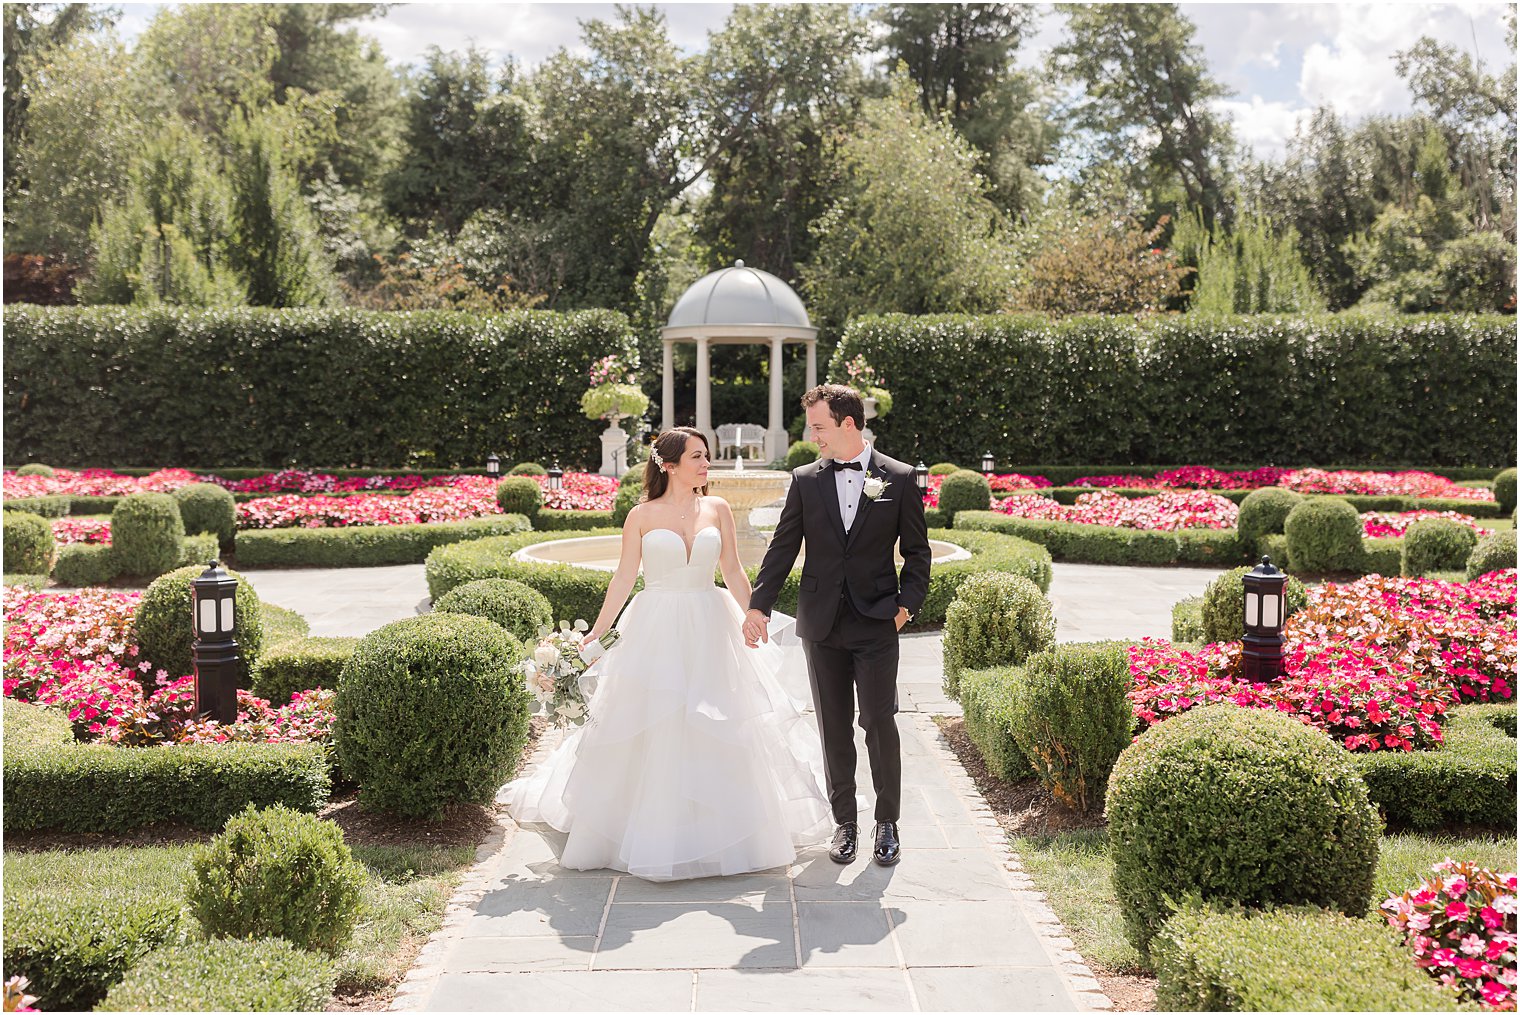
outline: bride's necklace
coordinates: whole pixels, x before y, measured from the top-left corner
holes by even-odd
[[[699,500],[699,497],[693,497],[687,505],[680,510],[679,518],[684,521],[689,513],[695,508]]]

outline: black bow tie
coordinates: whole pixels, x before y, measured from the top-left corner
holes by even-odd
[[[862,471],[862,464],[857,461],[841,461],[835,460],[830,464],[829,468],[836,470],[849,470]]]

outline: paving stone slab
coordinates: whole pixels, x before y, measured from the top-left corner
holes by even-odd
[[[888,913],[893,922],[897,941],[907,966],[1051,966],[1051,959],[1017,903],[1010,901],[927,901],[904,899],[888,903]]]
[[[522,882],[488,890],[474,906],[474,916],[463,930],[465,936],[495,937],[560,935],[567,936],[597,935],[612,889],[613,879],[566,879],[542,882]]]
[[[445,976],[429,1000],[426,1011],[598,1012],[603,1011],[690,1011],[694,982],[693,973],[684,971],[591,971],[548,972],[537,971],[518,973],[464,973]]]
[[[653,882],[630,876],[620,878],[612,901],[614,905],[634,903],[657,904],[719,903],[732,901],[789,903],[791,891],[786,868],[780,868],[773,872],[666,882]]]
[[[891,927],[883,905],[875,902],[798,902],[797,908],[803,967],[900,967],[901,962],[891,937]]]
[[[702,970],[697,975],[695,1011],[793,1012],[800,1011],[910,1011],[913,1007],[908,980],[901,970],[895,969],[835,969],[822,976],[796,971],[770,971]]]
[[[930,967],[908,969],[920,1011],[985,1011],[1000,1012],[1023,1011],[1068,1011],[1074,1009],[1074,1003],[1059,974],[1052,968],[1019,968]]]
[[[589,970],[596,946],[596,936],[563,936],[557,935],[536,937],[495,937],[473,936],[459,939],[445,956],[446,967],[452,972],[466,973],[487,972],[512,972],[534,970]]]
[[[794,919],[790,903],[723,903],[695,903],[682,906],[637,903],[611,906],[592,969],[798,968]]]

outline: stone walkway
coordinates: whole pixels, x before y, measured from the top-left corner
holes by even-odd
[[[934,724],[931,716],[960,712],[941,692],[941,636],[930,632],[904,636],[899,685],[904,766],[903,861],[885,870],[864,859],[844,868],[831,862],[822,847],[809,849],[791,867],[731,878],[657,884],[609,871],[578,872],[560,868],[543,840],[506,820],[479,849],[476,862],[396,995],[393,1011],[938,1011],[1087,1010],[1111,1006],[1039,894],[1012,858],[1000,828]],[[1056,564],[1051,591],[1061,641],[1168,636],[1172,603],[1201,592],[1217,571]],[[263,599],[302,612],[317,635],[360,634],[427,608],[421,566],[327,571],[244,571]],[[871,814],[870,781],[861,740],[860,814]],[[530,763],[537,763],[558,743],[559,733],[548,735]]]

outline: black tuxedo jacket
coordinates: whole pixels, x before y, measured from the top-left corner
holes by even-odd
[[[855,609],[867,618],[892,619],[900,606],[916,614],[927,597],[931,557],[922,501],[911,467],[872,449],[866,474],[884,480],[887,485],[877,500],[862,496],[852,528],[845,532],[834,473],[827,458],[795,469],[786,502],[753,587],[749,607],[769,615],[805,539],[807,551],[802,570],[797,615],[797,636],[814,642],[825,639],[833,627],[843,594],[848,595]],[[899,579],[892,550],[898,544],[905,561]]]

